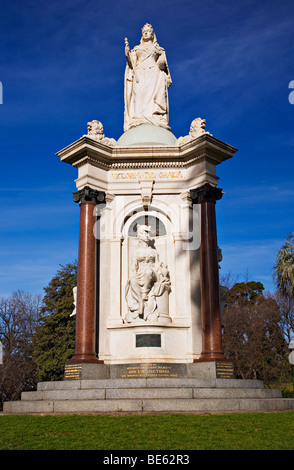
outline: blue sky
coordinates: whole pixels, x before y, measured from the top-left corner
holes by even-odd
[[[106,136],[118,139],[123,132],[123,77],[125,65],[124,39],[127,35],[131,47],[139,43],[141,27],[147,22],[153,25],[160,45],[165,48],[173,82],[170,88],[170,126],[177,137],[188,134],[191,121],[196,117],[205,117],[208,131],[221,140],[239,149],[234,158],[217,167],[219,185],[226,193],[217,204],[218,242],[223,254],[221,275],[231,274],[232,279],[242,280],[246,277],[263,283],[266,289],[273,291],[272,269],[277,251],[294,228],[293,196],[294,152],[294,105],[289,102],[289,82],[294,79],[294,44],[293,35],[294,13],[292,1],[210,0],[151,0],[147,1],[119,0],[59,0],[1,0],[0,9],[0,80],[3,86],[3,102],[0,106],[1,207],[0,296],[10,295],[16,289],[39,294],[61,266],[77,260],[79,208],[72,200],[77,170],[59,160],[55,153],[85,134],[87,122],[96,118],[103,123]]]

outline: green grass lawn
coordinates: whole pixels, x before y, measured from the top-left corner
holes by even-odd
[[[125,416],[93,415],[31,416],[0,415],[0,450],[140,450],[164,450],[168,451],[183,450],[294,450],[294,411],[287,412],[210,415],[129,415]]]

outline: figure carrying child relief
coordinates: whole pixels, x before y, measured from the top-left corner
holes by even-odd
[[[128,307],[128,311],[123,321],[129,323],[137,319],[142,319],[148,321],[157,321],[160,314],[160,310],[158,306],[157,298],[169,294],[171,287],[170,278],[168,268],[159,260],[159,256],[157,250],[151,246],[152,242],[149,236],[151,227],[144,225],[138,225],[137,229],[138,247],[134,252],[132,257],[131,276],[126,284],[125,293],[125,297]]]

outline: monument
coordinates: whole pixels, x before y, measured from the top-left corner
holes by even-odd
[[[87,134],[57,153],[61,161],[77,168],[78,172],[73,200],[80,206],[78,281],[73,293],[73,315],[76,319],[76,344],[74,356],[65,364],[65,381],[39,383],[37,391],[23,394],[21,402],[6,403],[3,411],[29,413],[134,411],[216,411],[261,410],[294,408],[294,401],[285,403],[278,391],[264,389],[261,381],[234,379],[233,364],[225,358],[222,347],[219,275],[219,255],[215,211],[216,202],[222,198],[223,192],[218,186],[217,165],[233,157],[237,150],[207,132],[205,120],[198,117],[192,121],[188,135],[177,138],[172,132],[169,121],[168,89],[172,82],[165,51],[158,43],[152,25],[143,26],[140,44],[130,50],[127,38],[125,42],[126,64],[124,94],[125,101],[123,134],[117,141],[105,136],[102,123],[96,119],[87,123]]]
[[[131,50],[125,37],[126,67],[124,81],[124,132],[118,141],[105,137],[102,123],[97,120],[87,123],[88,133],[57,154],[61,160],[78,168],[77,190],[74,194],[74,201],[80,204],[80,227],[78,279],[76,304],[76,355],[66,364],[66,378],[72,378],[79,371],[86,377],[89,370],[120,377],[139,376],[160,375],[160,371],[169,376],[185,375],[193,363],[200,362],[227,362],[222,350],[221,339],[220,304],[218,265],[218,252],[215,217],[215,204],[222,196],[222,190],[217,187],[216,166],[234,155],[236,149],[218,140],[205,130],[205,120],[197,117],[191,124],[189,135],[177,138],[172,134],[169,119],[168,89],[172,82],[165,50],[159,45],[152,26],[144,24],[140,43]]]

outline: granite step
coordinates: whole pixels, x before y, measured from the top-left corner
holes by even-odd
[[[178,412],[193,413],[207,413],[294,410],[294,399],[282,399],[280,390],[265,389],[262,381],[254,380],[224,379],[205,380],[192,378],[178,379],[170,378],[165,379],[149,378],[140,379],[106,379],[84,380],[69,380],[57,382],[38,382],[37,391],[23,392],[19,401],[4,403],[3,414],[49,414],[92,413],[174,413]]]
[[[147,412],[167,412],[171,411],[176,412],[228,412],[275,411],[294,410],[294,399],[270,398],[253,398],[247,399],[239,398],[235,399],[219,398],[217,399],[193,399],[188,401],[184,400],[143,400],[143,409]]]
[[[209,399],[205,398],[203,399],[151,399],[135,400],[131,399],[125,400],[108,399],[102,400],[62,400],[50,401],[46,400],[32,401],[22,401],[5,403],[4,414],[50,414],[93,413],[170,413],[183,412],[187,413],[216,412],[238,412],[277,411],[294,410],[294,399],[270,398],[265,398],[261,399],[255,398],[248,399],[241,398],[225,399],[227,398]]]
[[[143,378],[141,379],[106,379],[84,380],[72,380],[49,382],[41,382],[37,384],[37,390],[58,390],[81,389],[90,389],[109,388],[113,389],[118,388],[120,389],[125,388],[131,389],[132,388],[180,388],[182,389],[187,387],[198,388],[258,388],[263,389],[264,385],[261,380],[245,379],[217,379],[207,380],[192,378],[168,378],[164,379],[150,378]]]
[[[214,398],[281,398],[281,392],[277,390],[254,388],[193,388],[189,387],[183,388],[106,388],[86,389],[52,390],[41,390],[29,392],[23,392],[20,399],[24,401],[41,400],[52,401],[61,400],[84,400],[127,399],[171,399]]]

